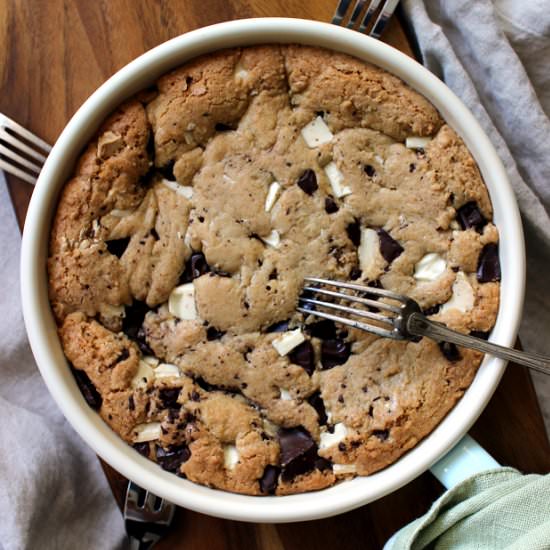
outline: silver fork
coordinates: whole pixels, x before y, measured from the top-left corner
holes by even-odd
[[[369,34],[372,37],[379,39],[400,0],[385,0],[376,20]],[[367,8],[357,30],[362,33],[365,33],[368,26],[383,0],[370,0]],[[340,0],[331,23],[338,25],[342,25],[346,15],[353,2],[352,0]],[[356,0],[355,5],[346,26],[349,28],[354,28],[359,20],[364,8],[368,0]]]
[[[320,278],[308,277],[304,279],[309,284],[304,287],[305,294],[300,297],[298,311],[305,314],[323,318],[385,337],[400,340],[420,341],[421,337],[426,336],[440,342],[446,342],[473,349],[524,365],[530,368],[546,374],[550,374],[550,358],[537,354],[519,351],[495,344],[473,336],[460,333],[450,329],[440,323],[432,321],[423,315],[417,302],[406,296],[384,289],[375,288],[353,283],[329,280]],[[362,308],[353,307],[317,299],[316,295],[367,306]],[[317,307],[344,313],[346,317],[317,310]],[[353,316],[369,320],[364,322],[348,317]],[[332,286],[337,290],[330,290],[318,285]],[[356,291],[356,294],[351,294],[345,290]]]
[[[34,185],[47,156],[51,150],[51,146],[41,139],[8,117],[0,113],[0,169],[4,170],[16,176],[29,183]]]
[[[176,509],[175,505],[143,489],[136,484],[130,481],[128,485],[123,513],[131,550],[147,550],[159,541],[171,525]]]

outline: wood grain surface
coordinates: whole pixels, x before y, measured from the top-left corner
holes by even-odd
[[[148,49],[184,32],[220,21],[250,17],[277,16],[297,17],[329,21],[334,10],[336,0],[99,0],[0,0],[0,110],[52,144],[73,113],[94,90],[118,69]],[[158,549],[217,549],[300,550],[379,549],[394,531],[425,512],[442,491],[442,486],[427,472],[393,494],[341,516],[313,522],[277,525],[251,524],[222,520],[179,509],[173,531],[158,545]],[[524,369],[514,365],[509,367],[493,398],[471,431],[472,435],[500,462],[527,472],[546,473],[550,471],[550,448],[529,373]],[[19,221],[23,224],[32,186],[9,177],[10,192]],[[383,40],[412,56],[411,46],[397,18],[393,18]],[[102,464],[118,504],[122,504],[127,481],[107,465]]]

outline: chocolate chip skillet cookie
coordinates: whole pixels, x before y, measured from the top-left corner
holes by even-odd
[[[430,317],[463,332],[487,333],[494,324],[499,300],[498,236],[487,191],[467,147],[427,100],[385,71],[342,54],[312,47],[268,45],[217,52],[191,61],[159,79],[155,86],[124,103],[105,121],[78,161],[73,176],[63,187],[52,226],[48,264],[50,297],[63,348],[86,400],[123,440],[164,469],[201,484],[250,495],[287,494],[319,489],[356,475],[367,475],[389,465],[428,434],[441,421],[472,381],[481,360],[480,353],[423,339],[419,343],[390,341],[295,312],[305,275],[357,281],[412,296]]]

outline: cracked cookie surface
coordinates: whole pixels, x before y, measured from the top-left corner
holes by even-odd
[[[63,348],[86,400],[122,439],[163,468],[201,484],[251,495],[288,494],[323,488],[348,477],[370,474],[392,463],[434,429],[470,385],[480,363],[481,353],[423,339],[418,343],[386,340],[295,312],[305,275],[355,281],[412,296],[430,317],[463,332],[488,333],[495,322],[499,300],[498,236],[487,191],[468,149],[430,103],[391,74],[348,56],[313,47],[268,45],[222,51],[198,58],[160,78],[154,87],[125,102],[103,124],[82,155],[61,194],[52,226],[48,264],[50,298]]]

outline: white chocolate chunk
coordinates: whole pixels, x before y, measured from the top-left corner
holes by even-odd
[[[325,449],[331,447],[337,444],[343,440],[347,435],[348,431],[346,426],[342,423],[338,423],[334,425],[333,432],[325,431],[320,434],[320,442],[319,449]]]
[[[245,69],[242,65],[240,61],[235,65],[234,74],[234,78],[237,80],[245,80],[249,74],[249,71]]]
[[[169,296],[168,305],[169,312],[180,319],[185,320],[192,320],[197,318],[197,312],[195,302],[195,293],[194,284],[191,282],[175,287]]]
[[[268,419],[263,417],[262,422],[262,427],[264,432],[271,436],[275,436],[277,433],[278,429],[277,425],[272,422]]]
[[[427,253],[415,266],[414,278],[420,281],[426,281],[430,282],[435,280],[445,272],[446,268],[446,262],[438,253]]]
[[[239,453],[235,445],[230,444],[224,446],[223,450],[224,454],[224,464],[225,468],[229,470],[233,470],[239,461],[240,457]]]
[[[358,255],[359,263],[363,276],[371,279],[375,279],[379,276],[387,262],[382,256],[380,252],[380,244],[378,235],[375,230],[367,228],[361,228],[361,233],[360,244],[358,248]]]
[[[432,139],[429,137],[412,136],[406,138],[405,144],[407,148],[417,149],[424,148]]]
[[[114,209],[110,211],[110,215],[116,218],[123,218],[132,213],[132,210],[131,210]]]
[[[274,248],[278,248],[280,244],[280,238],[279,234],[276,230],[272,230],[270,234],[269,235],[265,237],[261,237],[262,241],[268,245]]]
[[[334,473],[334,474],[338,475],[339,474],[346,474],[355,473],[357,472],[357,468],[355,464],[333,464],[332,468]]]
[[[303,128],[302,127],[301,133],[304,140],[309,148],[314,148],[331,141],[334,136],[324,121],[322,117],[318,116]]]
[[[131,388],[137,388],[144,387],[151,381],[155,379],[155,374],[153,368],[147,363],[143,360],[140,360],[138,366],[137,372],[130,382]]]
[[[181,185],[175,181],[171,181],[166,179],[162,179],[161,183],[167,187],[174,191],[178,194],[188,199],[188,200],[192,199],[194,191],[192,186],[185,186]]]
[[[160,363],[156,368],[154,372],[155,378],[159,379],[162,378],[168,378],[179,377],[180,373],[179,369],[176,365],[167,363]]]
[[[305,341],[305,337],[299,328],[294,330],[286,332],[272,342],[273,346],[281,356],[285,356],[293,349]]]
[[[137,425],[133,428],[134,436],[134,442],[145,442],[155,440],[160,438],[161,434],[161,422],[152,422],[150,423],[145,423]]]
[[[442,305],[440,309],[441,314],[454,309],[464,312],[470,311],[474,307],[475,298],[473,289],[466,276],[463,272],[458,272],[452,287],[452,295],[449,301]]]
[[[141,360],[151,367],[154,368],[159,364],[159,360],[156,357],[152,356],[144,356]]]
[[[281,187],[281,186],[277,181],[273,181],[270,185],[266,198],[265,203],[264,209],[266,212],[270,212],[278,197]]]
[[[344,176],[337,166],[334,162],[331,162],[326,165],[324,169],[333,191],[335,196],[339,198],[343,197],[352,193],[352,191],[350,187],[343,185],[344,180]]]
[[[293,399],[291,395],[287,389],[281,388],[280,389],[280,399],[284,401],[289,401]]]

